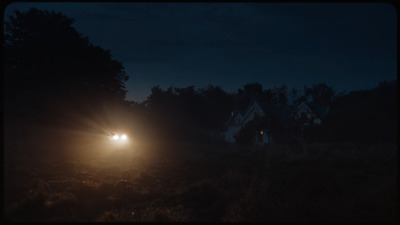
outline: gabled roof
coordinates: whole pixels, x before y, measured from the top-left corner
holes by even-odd
[[[265,103],[261,103],[254,99],[253,99],[247,109],[245,114],[242,114],[244,119],[248,116],[250,111],[253,107],[255,104],[262,110],[264,114],[271,114],[275,115],[279,119],[283,121],[284,120],[290,117],[292,113],[296,110],[298,105],[293,105],[277,104]]]
[[[249,117],[251,113],[251,111],[255,108],[260,108],[258,109],[263,110],[260,106],[258,102],[254,100],[252,100],[250,104],[249,105],[249,106],[246,111],[244,115],[243,113],[243,118],[245,122],[247,118],[248,117]]]
[[[227,125],[227,126],[231,124],[231,123],[235,123],[234,119],[238,116],[241,116],[239,117],[243,118],[242,113],[238,111],[233,112],[233,115],[226,121],[225,125]]]
[[[318,104],[314,103],[310,103],[304,102],[297,104],[290,105],[282,104],[261,103],[257,101],[257,100],[253,98],[248,107],[245,111],[236,111],[229,119],[226,123],[227,126],[232,122],[234,122],[234,118],[239,115],[245,120],[249,115],[250,111],[255,103],[262,110],[264,114],[272,114],[276,116],[279,120],[283,121],[287,119],[293,115],[298,109],[301,104],[305,104],[318,118],[323,118],[329,110],[329,106],[322,106]]]

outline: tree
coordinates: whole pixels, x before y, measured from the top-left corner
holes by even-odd
[[[271,89],[266,90],[265,93],[267,97],[269,103],[276,104],[287,104],[288,100],[287,93],[287,86],[285,85],[283,85],[279,87],[275,87]]]
[[[244,92],[249,96],[255,96],[253,97],[260,95],[262,95],[262,85],[257,82],[253,83],[250,83],[246,84],[242,87],[244,87]]]
[[[320,84],[313,84],[311,88],[309,88],[306,86],[304,86],[304,93],[306,98],[311,98],[311,101],[319,104],[324,106],[328,106],[333,100],[335,96],[335,92],[333,90],[332,86],[329,86],[323,83],[318,83]]]
[[[300,93],[300,90],[294,88],[292,89],[291,90],[289,94],[290,98],[291,105],[292,104],[298,104],[304,101],[306,101],[306,100],[305,96]]]
[[[273,91],[276,95],[277,101],[277,103],[282,104],[287,104],[288,100],[287,95],[287,86],[285,85],[280,86],[282,87],[275,87],[273,90]]]
[[[263,93],[263,89],[262,85],[257,82],[253,83],[248,83],[243,86],[243,89],[238,89],[236,96],[236,100],[237,104],[236,108],[240,110],[245,110],[253,99],[255,99],[261,102],[263,102],[267,101],[268,96],[264,91]]]
[[[26,110],[30,112],[29,116],[47,114],[56,108],[55,106],[62,101],[64,105],[68,104],[73,108],[78,107],[72,103],[96,105],[106,100],[113,101],[123,101],[127,91],[124,85],[128,78],[121,63],[111,58],[110,52],[90,43],[88,39],[74,29],[72,25],[74,20],[58,13],[32,8],[25,12],[15,11],[15,15],[10,16],[5,23],[4,48],[4,67],[6,107],[12,114],[20,117],[26,115]],[[33,109],[37,109],[35,114]]]
[[[159,85],[158,85],[151,88],[151,93],[148,97],[146,101],[145,101],[148,106],[157,110],[159,108],[160,108],[163,103],[164,101],[165,103],[164,92],[160,87]]]
[[[385,81],[380,83],[378,87],[368,90],[353,91],[334,100],[326,117],[322,124],[322,128],[319,132],[325,140],[332,141],[380,142],[387,142],[395,143],[397,139],[397,122],[398,118],[397,107],[397,84],[395,80],[389,82]]]
[[[223,130],[225,122],[227,121],[234,106],[234,96],[227,93],[222,89],[218,86],[208,85],[207,88],[200,89],[199,92],[203,99],[202,112],[203,110],[202,124],[206,126],[204,128],[219,131]]]

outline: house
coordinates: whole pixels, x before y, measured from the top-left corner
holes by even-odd
[[[231,116],[225,124],[225,125],[227,128],[226,132],[223,133],[223,134],[225,141],[229,142],[230,143],[234,143],[235,141],[235,135],[241,130],[243,122],[243,117],[241,112],[237,111],[236,112],[232,112]]]
[[[225,141],[231,143],[236,143],[236,136],[245,125],[252,121],[265,121],[254,130],[254,136],[252,141],[256,144],[262,145],[275,142],[274,137],[276,137],[277,133],[276,129],[274,130],[273,124],[279,124],[280,128],[287,128],[291,126],[290,122],[296,121],[301,123],[301,126],[317,125],[321,124],[322,120],[329,109],[329,107],[324,107],[314,103],[309,103],[303,102],[299,104],[290,105],[261,103],[256,100],[253,100],[245,111],[239,112],[241,111],[232,112],[231,116],[226,123],[226,130],[223,135]],[[264,122],[269,120],[271,122]]]
[[[295,119],[301,119],[305,120],[305,121],[304,125],[307,126],[313,124],[313,125],[317,125],[321,124],[322,120],[327,113],[329,109],[329,106],[325,107],[315,103],[309,103],[301,102],[296,108],[295,115]]]

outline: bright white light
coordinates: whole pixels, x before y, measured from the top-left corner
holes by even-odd
[[[115,135],[112,137],[114,140],[118,140],[119,139],[119,135]]]
[[[122,141],[123,140],[126,140],[127,138],[127,136],[125,134],[121,136]]]

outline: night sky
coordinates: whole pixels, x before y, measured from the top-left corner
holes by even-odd
[[[150,93],[151,87],[158,85],[165,90],[168,86],[183,87],[193,85],[197,88],[203,88],[209,84],[218,85],[228,92],[235,92],[246,83],[255,82],[261,83],[265,89],[284,84],[291,88],[300,88],[321,82],[332,85],[336,92],[374,88],[380,81],[396,79],[397,52],[396,21],[396,9],[390,5],[382,3],[133,3],[31,3],[13,3],[7,7],[4,16],[8,16],[16,10],[25,11],[32,7],[59,12],[76,20],[74,27],[94,44],[110,50],[114,58],[122,62],[130,78],[126,85],[128,90],[127,99],[139,102],[145,100]]]

